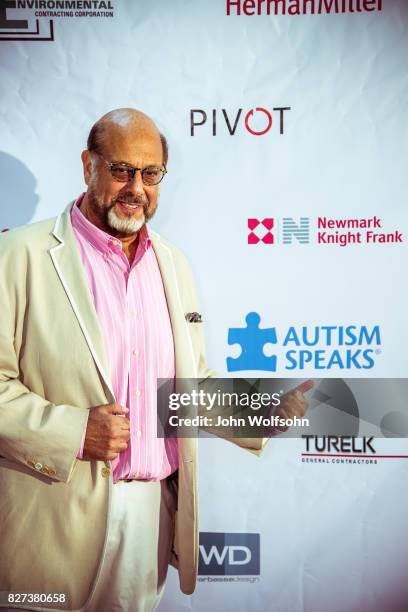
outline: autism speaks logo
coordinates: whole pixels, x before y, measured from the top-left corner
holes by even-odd
[[[310,368],[317,370],[365,370],[374,368],[376,359],[381,352],[381,339],[380,326],[352,325],[334,325],[308,326],[296,325],[280,330],[275,327],[260,328],[261,318],[257,312],[251,312],[246,315],[246,327],[230,328],[228,334],[228,345],[241,345],[241,354],[236,357],[227,357],[227,372],[248,371],[261,371],[274,372],[278,369],[292,371]],[[267,356],[264,351],[268,345],[277,351],[273,354]]]

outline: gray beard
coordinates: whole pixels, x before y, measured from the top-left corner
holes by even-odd
[[[156,208],[152,211],[148,211],[147,206],[144,206],[144,213],[143,218],[135,220],[136,219],[119,219],[114,210],[115,202],[113,202],[107,207],[105,206],[103,201],[93,192],[92,185],[91,188],[88,192],[90,206],[94,212],[106,226],[118,232],[130,235],[138,232],[140,228],[152,218],[156,211]]]
[[[122,219],[118,218],[114,210],[114,206],[111,206],[108,210],[106,218],[107,224],[113,229],[119,232],[126,234],[133,234],[140,230],[142,226],[146,223],[145,215],[140,219]]]

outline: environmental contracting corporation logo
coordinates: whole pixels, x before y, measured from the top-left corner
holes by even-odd
[[[98,0],[0,0],[0,41],[54,41],[54,19],[63,18],[105,18],[114,16],[114,7],[112,1]]]

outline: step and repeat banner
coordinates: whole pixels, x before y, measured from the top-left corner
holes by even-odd
[[[152,227],[184,250],[196,275],[206,336],[208,365],[224,377],[316,379],[310,411],[335,405],[335,394],[320,386],[325,378],[344,380],[341,393],[352,387],[352,379],[402,379],[407,377],[407,261],[408,214],[407,199],[408,2],[404,0],[216,0],[0,1],[1,137],[0,168],[1,178],[0,230],[54,216],[84,190],[80,157],[91,125],[106,112],[117,107],[136,107],[152,117],[169,141],[169,164]],[[260,458],[216,437],[200,439],[200,560],[198,586],[192,597],[180,594],[176,572],[171,568],[160,610],[312,612],[401,612],[408,607],[407,567],[408,453],[403,409],[397,387],[390,383],[382,400],[386,410],[373,435],[287,437],[269,440]]]

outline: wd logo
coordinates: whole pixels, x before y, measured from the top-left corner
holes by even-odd
[[[200,538],[198,575],[260,575],[260,534],[200,532]]]

